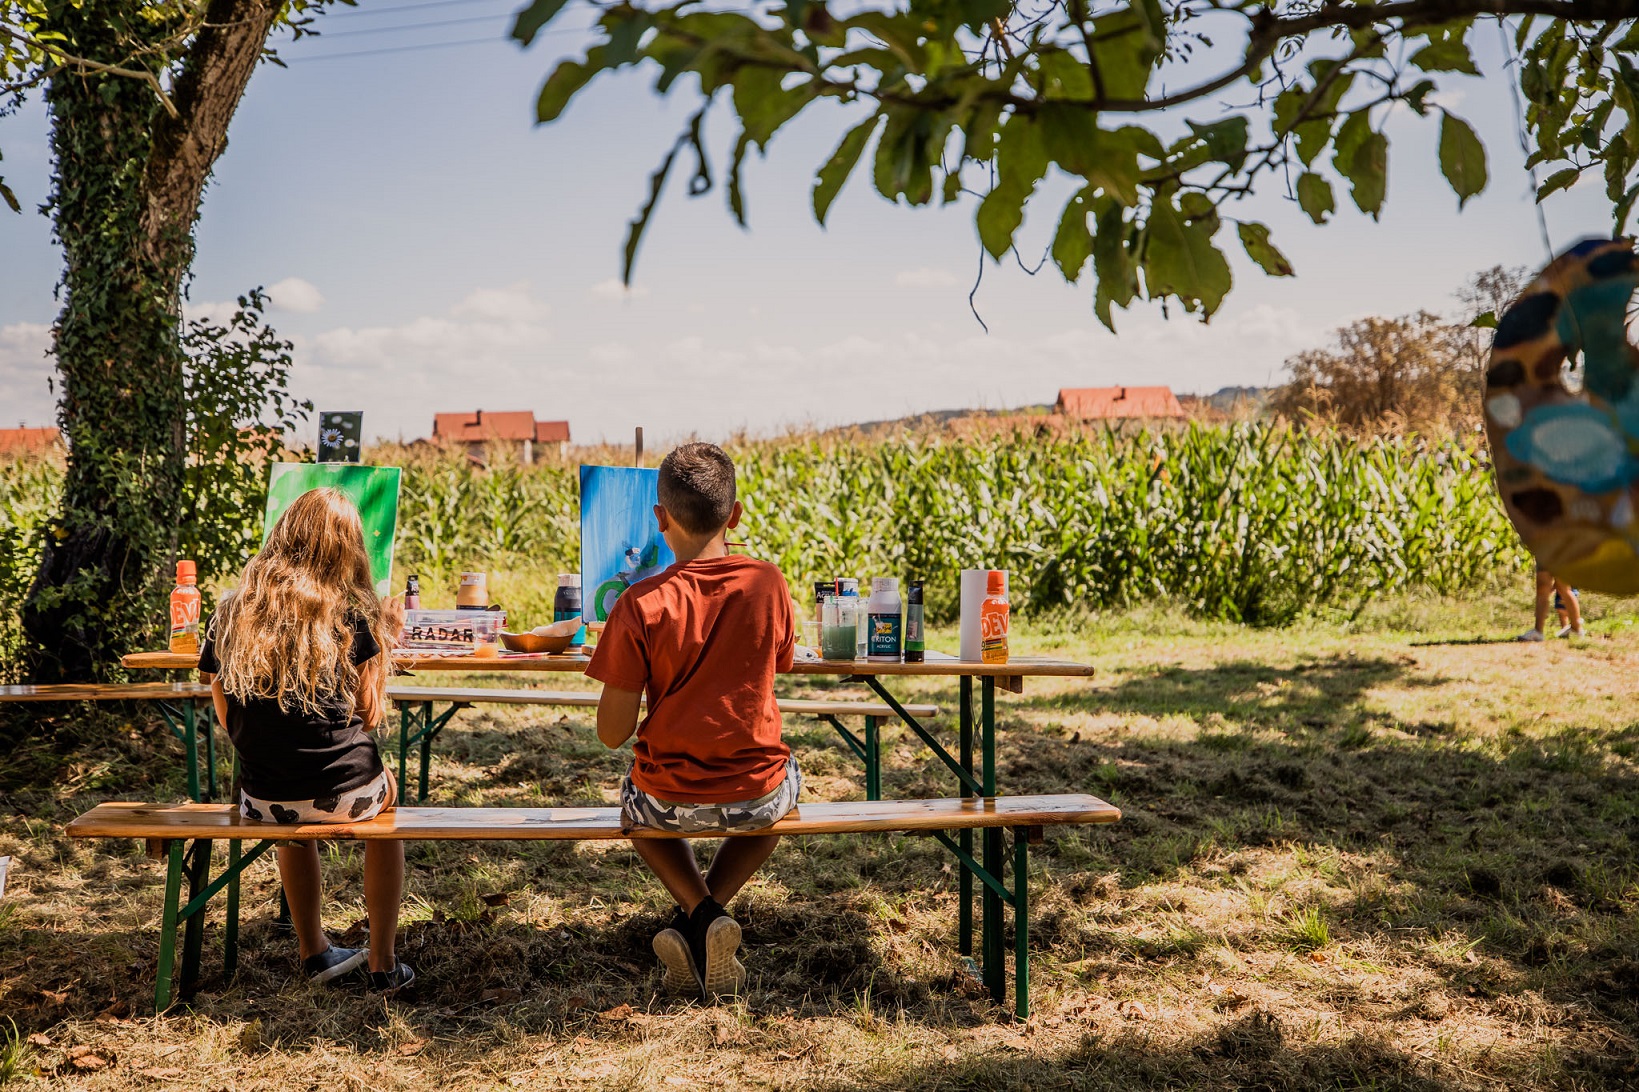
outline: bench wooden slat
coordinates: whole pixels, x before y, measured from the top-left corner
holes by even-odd
[[[398,808],[361,823],[321,824],[282,824],[243,820],[234,804],[164,805],[112,802],[101,804],[67,824],[66,834],[76,838],[360,840],[608,840],[630,837],[678,837],[667,832],[622,830],[620,808]],[[973,799],[897,800],[805,803],[763,833],[798,835],[1109,823],[1120,819],[1119,809],[1085,793]],[[707,832],[689,837],[720,837],[725,835]]]
[[[209,697],[212,691],[209,686],[198,682],[158,683],[22,685],[0,686],[0,702],[96,701],[119,700],[152,700],[200,698]]]
[[[445,701],[478,704],[558,705],[576,707],[595,707],[599,699],[598,691],[551,691],[540,689],[449,688],[389,686],[388,699],[399,702]],[[807,699],[780,699],[779,706],[782,712],[800,715],[865,715],[893,718],[895,712],[884,703]],[[940,714],[940,706],[924,704],[905,704],[904,709],[915,717],[934,717]]]

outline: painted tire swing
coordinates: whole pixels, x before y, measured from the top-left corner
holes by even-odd
[[[1639,394],[1639,351],[1627,338],[1626,312],[1639,281],[1639,262],[1632,240],[1584,240],[1551,262],[1499,319],[1485,381],[1484,419],[1498,486],[1507,514],[1540,565],[1577,587],[1618,595],[1639,594]]]

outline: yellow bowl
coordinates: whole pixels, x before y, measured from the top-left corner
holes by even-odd
[[[567,648],[573,639],[573,634],[561,636],[549,636],[530,633],[514,633],[502,631],[500,635],[502,643],[507,650],[522,653],[561,653]]]

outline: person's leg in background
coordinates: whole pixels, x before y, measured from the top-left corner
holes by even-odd
[[[1572,636],[1579,637],[1584,636],[1584,625],[1577,591],[1564,581],[1556,579],[1555,596],[1556,605],[1563,608],[1562,625],[1559,636],[1563,638]]]
[[[1535,574],[1535,618],[1533,628],[1519,635],[1517,640],[1525,642],[1540,642],[1544,640],[1545,627],[1555,584],[1553,576],[1546,570],[1538,567]]]

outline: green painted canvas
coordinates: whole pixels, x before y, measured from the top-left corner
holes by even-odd
[[[377,595],[389,595],[391,588],[391,570],[397,519],[401,472],[400,468],[341,464],[282,463],[272,466],[269,486],[263,537],[264,542],[279,518],[295,499],[314,488],[335,487],[349,496],[359,509]]]

